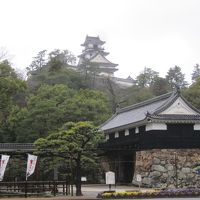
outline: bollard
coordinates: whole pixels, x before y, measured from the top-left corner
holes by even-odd
[[[73,185],[71,185],[71,196],[73,196]]]

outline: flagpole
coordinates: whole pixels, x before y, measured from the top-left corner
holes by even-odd
[[[27,175],[27,170],[26,172],[25,185],[24,192],[25,190],[25,198],[27,198],[27,180],[28,176]],[[28,154],[27,153],[27,155],[28,155]]]
[[[27,169],[26,170],[26,176],[25,181],[27,181]],[[27,161],[27,167],[28,169],[28,159]],[[27,155],[28,158],[29,153],[26,153]]]
[[[28,178],[27,174],[27,170],[26,170],[26,174],[25,185],[24,192],[25,190],[25,198],[27,198],[27,178]],[[28,170],[28,159],[27,161],[27,168]],[[29,157],[29,153],[27,153],[28,158]]]
[[[25,187],[25,198],[27,198],[27,178],[26,176]]]

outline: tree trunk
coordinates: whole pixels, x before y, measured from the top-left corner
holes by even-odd
[[[77,166],[76,167],[76,196],[82,196],[81,185],[81,160],[79,155],[76,162]]]

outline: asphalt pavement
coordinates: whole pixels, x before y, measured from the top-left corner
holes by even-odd
[[[82,185],[82,191],[83,195],[87,196],[96,197],[98,194],[99,193],[106,191],[109,191],[109,186],[107,185],[101,184],[101,185],[96,184],[92,184],[90,185]],[[120,191],[128,191],[139,190],[139,188],[137,187],[132,186],[116,185],[117,186],[113,185],[111,186],[111,190]]]

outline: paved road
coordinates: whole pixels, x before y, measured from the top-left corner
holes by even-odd
[[[109,189],[107,185],[82,185],[82,192],[85,197],[96,198],[98,194],[99,193],[104,191],[108,191]],[[130,186],[112,186],[112,188],[110,189],[117,191],[129,191],[138,190],[138,187]],[[154,198],[152,199],[148,198],[148,200],[170,200],[170,199],[174,200],[178,199],[179,200],[195,200],[199,199],[198,197],[196,198]],[[75,193],[75,186],[74,188],[74,195]],[[144,188],[141,190],[145,190]],[[83,197],[82,197],[83,199],[85,198]],[[125,200],[127,199],[122,199]]]
[[[98,194],[99,193],[104,191],[108,191],[109,189],[108,185],[83,185],[82,187],[82,191],[83,195],[96,197]],[[113,186],[112,185],[111,190],[120,191],[129,191],[138,190],[138,188],[133,186]]]
[[[92,184],[90,185],[82,185],[82,192],[84,196],[88,196],[95,197],[100,193],[104,191],[108,191],[109,189],[108,185],[100,185],[96,184]],[[113,186],[112,185],[111,190],[120,191],[130,191],[138,189],[138,188],[131,186]],[[74,195],[76,190],[75,187],[75,186],[73,187],[74,189]]]

